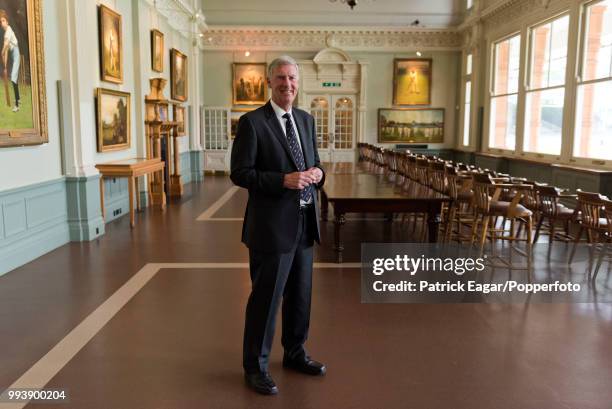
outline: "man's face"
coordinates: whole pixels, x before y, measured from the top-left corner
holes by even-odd
[[[2,17],[1,19],[0,17],[0,26],[4,29],[6,29],[8,26],[8,22],[6,18]]]
[[[298,92],[298,72],[296,66],[289,64],[277,66],[272,73],[271,78],[268,78],[268,83],[272,91],[272,100],[282,108],[287,109],[291,106]]]

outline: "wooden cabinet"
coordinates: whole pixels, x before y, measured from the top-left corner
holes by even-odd
[[[174,105],[173,113],[177,112],[176,105],[180,105],[165,99],[163,95],[163,89],[167,81],[162,78],[154,78],[150,80],[151,88],[150,94],[145,97],[145,120],[146,150],[148,159],[159,158],[165,162],[166,166],[162,177],[155,174],[150,183],[151,199],[154,204],[161,204],[164,181],[167,188],[167,194],[171,197],[181,196],[183,192],[180,170],[179,139],[185,134],[179,132],[180,122],[170,118],[169,105]]]

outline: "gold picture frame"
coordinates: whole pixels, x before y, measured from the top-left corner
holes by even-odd
[[[266,77],[267,63],[232,63],[232,96],[234,105],[261,105],[266,103],[267,99],[267,79]]]
[[[97,119],[97,142],[98,152],[102,152],[129,149],[131,145],[131,97],[130,93],[102,88],[97,88],[96,95]]]
[[[163,66],[164,44],[164,34],[160,31],[156,29],[151,29],[151,66],[153,71],[159,72],[163,72]]]
[[[432,71],[432,59],[418,58],[420,59],[394,59],[393,88],[393,105],[399,106],[430,105],[431,101]]]
[[[103,5],[99,5],[99,35],[100,61],[101,79],[104,81],[121,84],[123,81],[123,55],[122,32],[122,16],[113,10]]]
[[[416,143],[420,144],[425,143],[444,143],[444,126],[445,108],[419,108],[415,109],[403,108],[378,108],[378,143]]]
[[[42,144],[48,142],[47,107],[46,93],[44,47],[42,17],[42,0],[15,0],[8,3],[2,11],[18,41],[18,51],[13,54],[9,49],[7,76],[1,76],[5,66],[0,58],[0,80],[3,84],[0,88],[0,147],[20,146]],[[18,65],[13,65],[14,60],[19,61]],[[23,73],[30,73],[29,78]],[[16,101],[19,94],[19,105]]]
[[[186,134],[185,129],[186,118],[186,114],[185,107],[181,106],[177,104],[173,104],[173,120],[178,123],[177,132],[178,136],[182,136]]]
[[[171,85],[171,98],[182,102],[187,101],[188,95],[188,75],[187,56],[176,49],[172,48],[170,51]]]

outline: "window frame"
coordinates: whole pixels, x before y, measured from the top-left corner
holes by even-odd
[[[602,2],[606,0],[592,0],[579,3],[579,17],[578,46],[576,58],[576,70],[573,82],[574,91],[573,98],[574,105],[572,111],[572,115],[571,138],[568,140],[569,162],[578,165],[601,168],[603,167],[609,169],[612,165],[612,159],[576,156],[575,153],[575,145],[579,123],[578,118],[578,96],[580,87],[587,85],[608,82],[612,82],[612,71],[608,77],[583,80],[586,63],[587,53],[586,53],[588,37],[588,17],[587,10],[589,7]]]
[[[522,138],[518,138],[522,132],[520,125],[521,101],[521,93],[524,93],[522,80],[524,73],[524,64],[521,64],[523,57],[523,44],[525,40],[523,33],[523,28],[497,37],[489,42],[489,74],[487,78],[488,82],[487,95],[487,114],[483,126],[486,130],[486,138],[483,138],[483,142],[482,151],[507,155],[513,155],[522,145]],[[492,117],[491,108],[493,100],[499,97],[510,96],[517,95],[516,121],[515,138],[515,145],[514,149],[495,147],[490,146],[490,141],[492,136],[491,129],[491,121]],[[500,94],[495,94],[495,82],[497,78],[496,68],[496,45],[515,37],[519,35],[519,68],[516,92]]]
[[[473,146],[475,133],[473,129],[474,121],[473,122],[474,90],[474,53],[470,51],[466,51],[463,53],[462,64],[461,89],[460,96],[461,100],[460,107],[460,134],[456,145],[459,150],[470,150]],[[467,82],[471,82],[470,103],[470,112],[468,113],[469,125],[468,131],[467,144],[464,143],[465,139],[465,125],[466,111],[465,113],[466,104]],[[467,68],[468,56],[471,56],[471,71],[468,75]]]
[[[545,158],[549,160],[560,160],[564,150],[564,146],[567,142],[563,131],[570,121],[566,111],[567,96],[569,87],[568,78],[570,46],[571,11],[568,9],[533,24],[529,24],[526,28],[526,55],[524,81],[524,87],[522,99],[522,103],[524,107],[524,113],[521,126],[521,145],[517,152],[520,152],[520,156],[525,156],[530,158],[539,159]],[[529,93],[551,90],[556,89],[564,89],[564,97],[563,114],[561,136],[561,144],[559,153],[555,154],[525,150],[525,134],[527,125],[527,101]],[[535,29],[543,25],[549,24],[556,20],[564,17],[568,16],[568,29],[566,58],[565,77],[563,84],[536,88],[532,87],[532,68],[534,48],[533,44],[534,42],[533,34]]]

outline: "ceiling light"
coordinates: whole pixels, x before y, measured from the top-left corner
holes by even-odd
[[[244,52],[245,57],[249,57],[250,55],[250,51],[245,51],[245,54]]]
[[[420,57],[422,54],[420,51],[416,51],[416,55]]]

